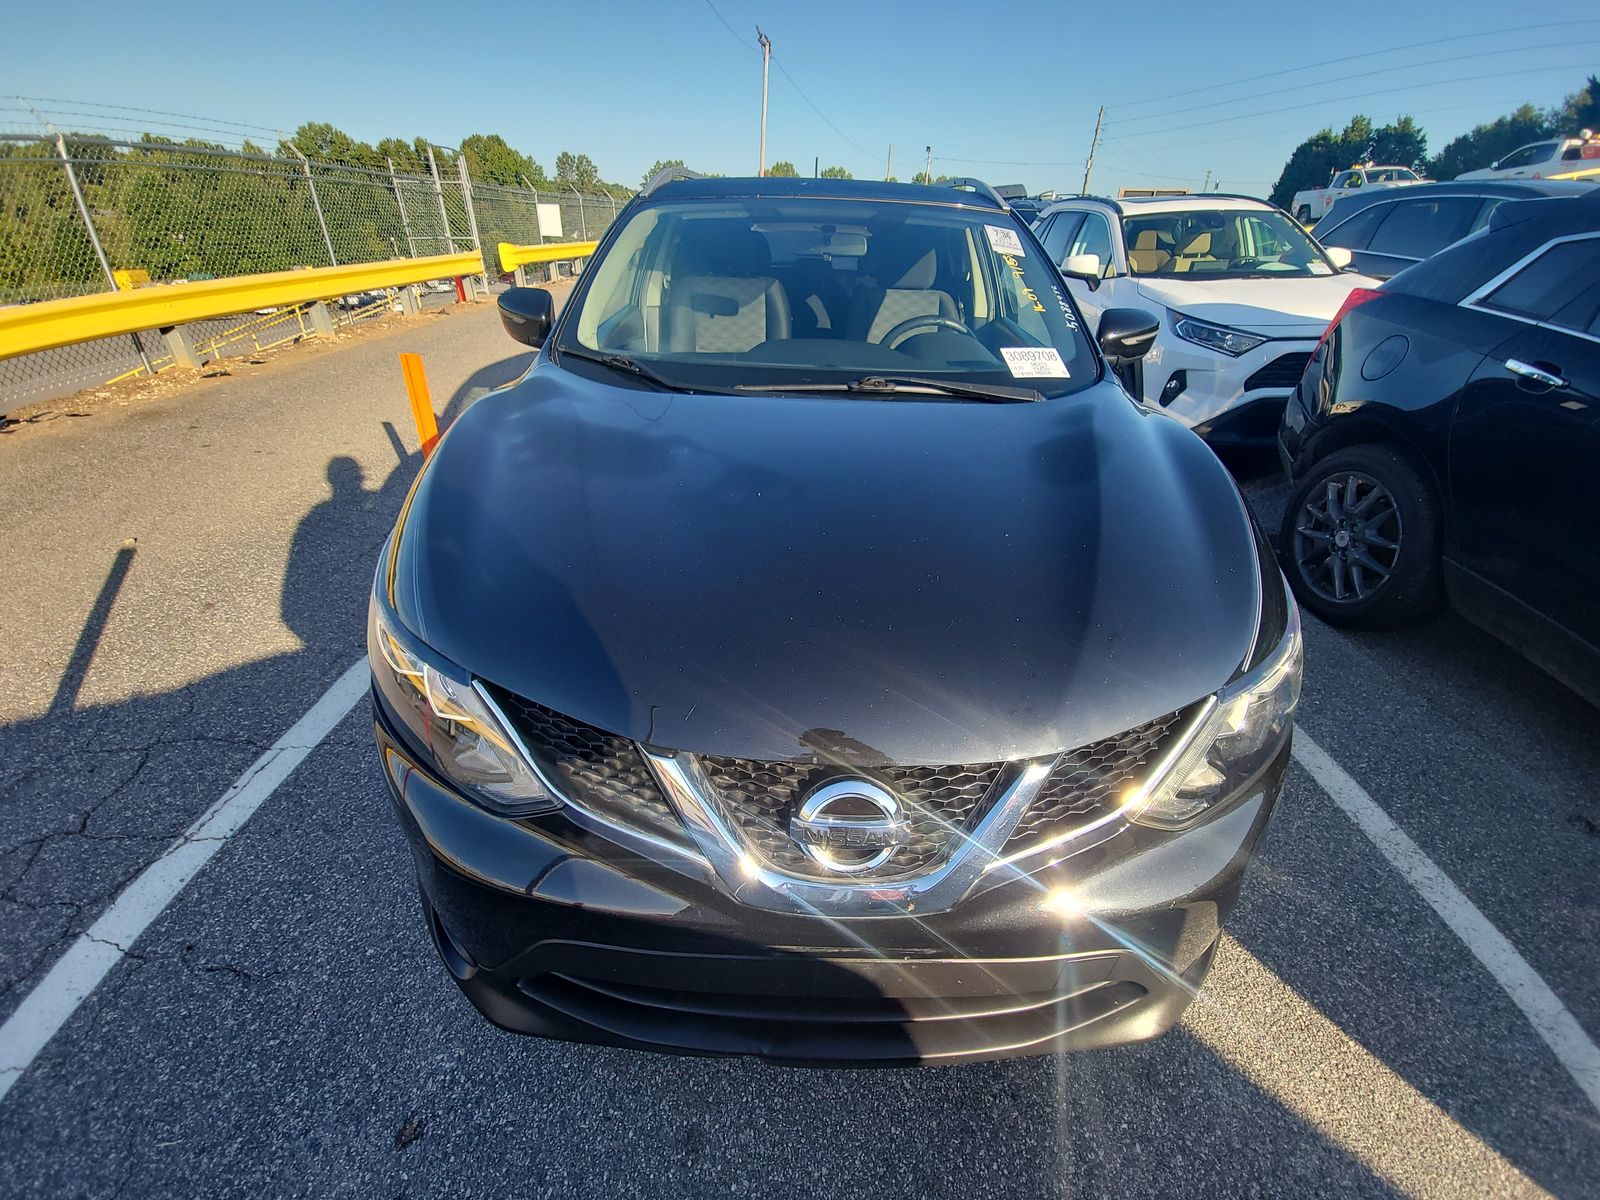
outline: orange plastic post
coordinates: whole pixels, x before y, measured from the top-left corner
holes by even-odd
[[[422,445],[422,450],[425,458],[431,454],[439,439],[439,433],[421,357],[414,353],[401,353],[400,357],[403,374],[412,412]]]

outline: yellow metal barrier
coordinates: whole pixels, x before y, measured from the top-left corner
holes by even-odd
[[[598,245],[597,241],[557,243],[535,245],[521,245],[503,242],[497,244],[502,270],[509,271],[523,265],[580,259],[592,256]]]
[[[294,305],[358,292],[482,273],[482,257],[475,252],[242,276],[175,284],[155,285],[74,298],[0,308],[0,359],[123,334],[190,323],[270,307]]]

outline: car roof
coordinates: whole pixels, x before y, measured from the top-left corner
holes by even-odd
[[[1318,220],[1317,226],[1330,229],[1370,206],[1430,197],[1465,196],[1488,198],[1522,199],[1544,197],[1581,196],[1598,190],[1595,184],[1579,180],[1499,180],[1485,179],[1427,182],[1405,188],[1358,194],[1339,198],[1331,209]]]
[[[1059,207],[1086,203],[1109,209],[1123,216],[1128,216],[1187,211],[1229,209],[1278,211],[1270,202],[1252,197],[1228,194],[1209,193],[1202,195],[1150,197],[1126,197],[1115,199],[1093,196],[1072,197],[1051,203],[1043,212],[1047,213]]]
[[[1005,211],[1000,202],[981,192],[937,185],[907,184],[867,180],[767,176],[763,177],[726,177],[682,178],[663,183],[650,194],[649,200],[725,199],[763,197],[836,198],[955,205]]]

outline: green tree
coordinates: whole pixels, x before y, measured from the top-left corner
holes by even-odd
[[[520,186],[524,178],[543,173],[530,157],[514,149],[498,134],[473,134],[461,140],[460,151],[467,158],[470,171],[474,180],[508,186]]]
[[[1409,114],[1388,125],[1375,128],[1368,116],[1356,114],[1339,134],[1326,127],[1298,145],[1287,162],[1270,194],[1273,203],[1287,208],[1298,191],[1326,185],[1333,173],[1365,161],[1408,166],[1419,169],[1425,165],[1427,142],[1425,133]]]
[[[354,139],[329,123],[308,122],[301,125],[283,146],[291,145],[308,159],[329,163],[375,169],[384,167],[383,156],[371,145]]]
[[[574,164],[574,181],[581,192],[595,190],[599,181],[599,174],[597,166],[587,154],[577,154]]]
[[[845,167],[834,165],[822,169],[821,173],[821,178],[840,179],[852,179],[853,175]]]
[[[1373,132],[1371,160],[1375,163],[1406,166],[1418,171],[1425,171],[1427,164],[1427,137],[1410,115],[1404,115],[1396,121]]]
[[[641,187],[648,183],[658,172],[671,168],[680,168],[687,169],[686,164],[683,159],[676,158],[672,159],[657,160],[644,175],[641,181]]]
[[[1583,88],[1566,98],[1561,108],[1559,121],[1562,132],[1573,134],[1583,129],[1600,130],[1600,78],[1592,74],[1587,79]]]
[[[771,177],[798,177],[798,172],[793,162],[782,160],[774,163],[765,173]]]
[[[415,146],[402,138],[388,137],[379,140],[375,146],[376,154],[387,160],[392,161],[396,172],[408,174],[421,174],[427,171],[426,157],[419,155]]]
[[[1471,131],[1452,140],[1429,163],[1429,174],[1437,180],[1449,180],[1466,171],[1484,168],[1521,146],[1550,136],[1553,131],[1547,114],[1529,102],[1490,123],[1478,125]]]

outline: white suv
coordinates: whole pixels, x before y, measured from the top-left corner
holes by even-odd
[[[1283,211],[1257,199],[1214,195],[1113,200],[1078,198],[1049,206],[1033,228],[1091,325],[1108,308],[1144,308],[1162,316],[1162,329],[1150,353],[1127,369],[1123,381],[1135,398],[1184,422],[1214,444],[1271,443],[1284,406],[1324,330],[1354,289],[1377,286],[1377,280],[1345,271],[1351,252],[1321,247]]]

